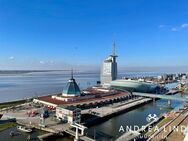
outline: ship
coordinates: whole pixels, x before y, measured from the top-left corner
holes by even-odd
[[[24,126],[17,126],[17,128],[18,130],[23,132],[30,133],[32,132],[32,129]]]

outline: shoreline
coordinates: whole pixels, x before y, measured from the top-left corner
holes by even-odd
[[[0,102],[0,105],[7,104],[8,104],[11,103],[9,104],[23,101],[27,102],[27,100],[34,100],[32,99],[37,98],[45,96],[50,96],[59,94],[59,92],[56,93],[46,94],[38,96],[34,96],[25,98],[12,100],[8,101]],[[0,108],[1,110],[1,106]]]
[[[15,122],[5,122],[7,123],[0,124],[0,132],[2,132],[8,129],[16,126],[18,124]],[[3,127],[2,128],[2,126],[3,126]]]

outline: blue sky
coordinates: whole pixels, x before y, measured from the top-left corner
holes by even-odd
[[[188,0],[98,0],[0,0],[0,69],[61,69],[75,67],[82,69],[90,69],[99,68],[102,61],[111,51],[112,42],[116,40],[118,59],[119,68],[142,68],[169,67],[174,68],[179,67],[188,69],[188,21]]]

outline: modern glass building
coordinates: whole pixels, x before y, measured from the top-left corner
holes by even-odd
[[[116,60],[117,56],[115,53],[115,41],[113,44],[113,50],[112,55],[111,55],[103,61],[101,69],[101,77],[100,75],[101,83],[102,85],[109,84],[110,84],[110,82],[117,79],[117,64]]]
[[[134,80],[130,80],[120,79],[122,80],[117,80],[113,81],[109,84],[111,84],[111,87],[119,88],[124,89],[128,91],[135,92],[151,93],[157,93],[160,89],[160,87],[158,85],[151,83],[139,81]]]

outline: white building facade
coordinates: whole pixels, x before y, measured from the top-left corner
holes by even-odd
[[[57,106],[56,109],[56,115],[57,119],[62,121],[65,122],[72,124],[76,123],[80,123],[81,121],[81,109],[78,108],[74,106],[66,106],[68,107],[62,106]]]

